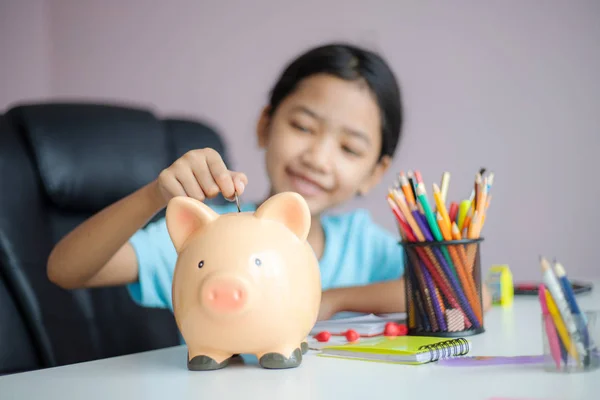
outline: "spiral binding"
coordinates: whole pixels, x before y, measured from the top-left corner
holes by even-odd
[[[445,340],[445,341],[438,343],[420,346],[418,350],[425,352],[429,351],[430,357],[430,362],[436,361],[442,358],[446,358],[456,356],[461,356],[467,354],[469,350],[469,342],[464,338],[457,338],[455,339]],[[457,351],[455,352],[455,348]]]

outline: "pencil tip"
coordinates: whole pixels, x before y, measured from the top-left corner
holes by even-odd
[[[545,270],[549,269],[549,265],[547,260],[544,256],[540,255],[539,258],[542,269]]]
[[[567,274],[563,266],[559,262],[555,262],[555,271],[558,276],[561,277]]]

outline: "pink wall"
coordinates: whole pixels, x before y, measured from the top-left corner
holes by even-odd
[[[50,93],[50,57],[51,43],[49,33],[49,14],[46,0],[21,0],[17,1],[4,0],[0,2],[0,110],[2,110],[15,100],[33,100],[47,97]]]
[[[484,264],[509,263],[518,279],[539,278],[538,253],[559,257],[575,277],[600,278],[595,249],[600,223],[596,200],[600,197],[595,175],[600,123],[600,45],[600,1],[532,2],[423,1],[419,2],[363,1],[173,1],[169,2],[125,1],[82,2],[74,0],[48,0],[48,9],[40,8],[20,24],[13,20],[8,30],[21,33],[33,27],[34,31],[14,39],[20,44],[34,43],[35,56],[45,68],[26,66],[12,60],[7,67],[15,88],[0,98],[0,105],[33,95],[113,101],[131,101],[152,107],[158,114],[185,114],[207,119],[222,131],[230,145],[235,167],[249,174],[248,200],[264,195],[267,185],[262,165],[262,154],[256,149],[253,127],[277,74],[290,58],[308,46],[335,39],[345,39],[382,49],[398,74],[403,87],[407,114],[406,134],[393,167],[383,184],[369,196],[346,207],[363,206],[370,209],[375,219],[395,234],[395,223],[383,197],[399,169],[420,168],[426,181],[438,180],[443,170],[452,171],[450,198],[469,196],[475,171],[483,165],[497,172],[493,199],[485,229]],[[51,41],[45,42],[41,13],[46,12]],[[8,46],[9,52],[23,59],[29,55],[17,46]],[[22,3],[13,3],[13,16],[24,15]]]

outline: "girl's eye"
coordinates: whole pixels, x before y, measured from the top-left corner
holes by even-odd
[[[292,121],[292,125],[295,129],[300,130],[300,131],[309,133],[310,131],[310,129],[303,126],[297,123],[293,122]]]
[[[347,153],[356,156],[360,156],[359,152],[358,152],[347,146],[342,146],[343,150]]]
[[[203,267],[204,265],[204,261],[202,260],[198,263],[198,267],[199,269]]]
[[[262,261],[258,258],[255,258],[255,265],[260,266],[262,265]]]

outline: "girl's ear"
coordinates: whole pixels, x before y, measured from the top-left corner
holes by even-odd
[[[370,175],[366,177],[362,184],[358,187],[358,194],[362,196],[366,195],[369,191],[379,183],[391,165],[391,157],[385,155],[379,160],[373,169]]]
[[[269,115],[270,108],[269,106],[265,106],[262,111],[257,123],[257,136],[259,148],[265,148],[268,140],[269,126],[271,118]]]

